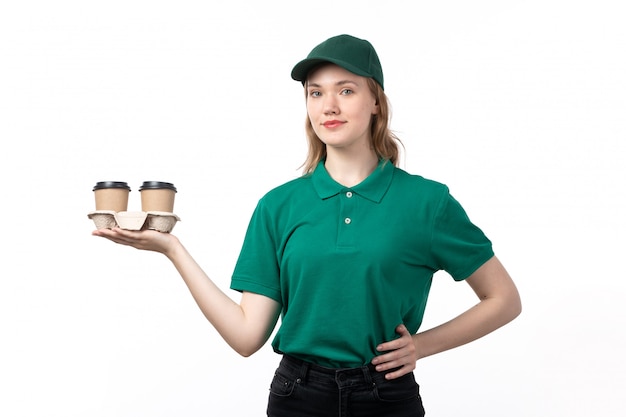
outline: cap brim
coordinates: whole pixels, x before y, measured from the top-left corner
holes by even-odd
[[[333,63],[357,75],[367,77],[372,77],[372,75],[365,73],[352,65],[346,62],[332,58],[318,57],[320,58],[308,58],[301,61],[294,66],[291,73],[291,76],[293,80],[304,82],[312,69],[324,63]]]

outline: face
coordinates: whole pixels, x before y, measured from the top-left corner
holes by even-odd
[[[334,64],[326,64],[309,73],[306,84],[307,102],[307,113],[313,128],[317,135],[326,145],[329,152],[331,148],[370,151],[371,132],[370,128],[372,116],[378,112],[378,106],[375,98],[367,84],[367,78],[356,75]]]

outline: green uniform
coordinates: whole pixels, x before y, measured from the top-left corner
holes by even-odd
[[[321,161],[312,174],[290,181],[268,192],[259,202],[254,212],[232,278],[231,289],[262,294],[282,304],[281,324],[271,346],[277,351],[327,367],[356,367],[368,363],[377,354],[376,345],[397,338],[395,327],[403,322],[411,333],[417,332],[422,320],[433,275],[437,270],[445,270],[456,280],[464,280],[493,255],[491,243],[481,230],[473,224],[445,185],[408,173],[382,160],[375,171],[361,183],[353,187],[346,187],[332,180]]]

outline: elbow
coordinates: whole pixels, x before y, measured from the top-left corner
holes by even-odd
[[[508,319],[507,322],[511,321],[518,317],[522,312],[522,303],[520,294],[518,289],[516,285],[510,280],[510,284],[501,292],[502,297],[501,310],[504,317]]]
[[[509,317],[508,322],[510,322],[516,319],[521,314],[522,310],[521,304],[518,304],[510,309],[509,312]]]
[[[522,312],[522,305],[521,298],[518,292],[514,291],[516,292],[509,297],[508,308],[509,321],[511,321],[518,317]]]
[[[494,302],[493,307],[493,316],[495,319],[498,327],[506,325],[518,317],[522,311],[522,306],[521,299],[516,290],[507,294],[492,300]]]
[[[521,300],[518,296],[518,300],[515,312],[515,316],[514,318],[518,317],[522,312],[523,310]]]
[[[261,347],[261,346],[254,344],[247,344],[235,345],[231,344],[231,349],[232,347],[234,351],[241,356],[246,358],[251,356],[258,351]]]
[[[269,336],[261,333],[252,331],[248,332],[244,331],[240,331],[230,337],[224,337],[224,339],[231,348],[239,355],[246,358],[251,356],[262,348],[267,341]]]
[[[523,309],[522,310],[522,305],[521,298],[518,292],[517,296],[516,309],[516,317],[520,315]]]
[[[258,351],[256,350],[237,349],[234,350],[240,355],[245,358],[247,358],[251,356]]]

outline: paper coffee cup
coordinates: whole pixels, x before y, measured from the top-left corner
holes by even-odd
[[[172,183],[156,181],[145,181],[139,189],[141,196],[142,211],[146,212],[150,212],[152,211],[173,213],[176,189]]]
[[[110,181],[103,181],[101,182],[97,182],[93,189],[95,198],[96,211],[107,210],[118,212],[127,211],[130,188],[126,182]]]

